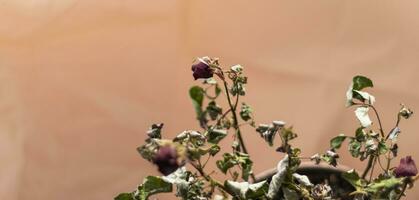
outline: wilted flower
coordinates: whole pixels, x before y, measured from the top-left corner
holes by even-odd
[[[160,172],[165,175],[168,175],[177,170],[180,166],[178,162],[178,155],[176,149],[176,148],[169,146],[164,146],[159,148],[159,149],[153,158],[153,163],[157,165]]]
[[[315,162],[316,164],[320,164],[321,160],[321,158],[319,154],[316,154],[312,156],[311,155],[310,160]]]
[[[403,104],[401,104],[402,107],[400,111],[399,112],[400,116],[404,117],[406,119],[410,118],[413,114],[413,111],[408,108]]]
[[[407,156],[406,158],[402,158],[399,165],[394,171],[396,177],[406,177],[413,176],[417,175],[418,171],[414,161],[411,157],[412,156]]]
[[[212,68],[209,65],[204,59],[198,58],[198,62],[192,65],[193,76],[195,80],[200,79],[205,79],[213,77],[214,72]]]
[[[331,199],[332,193],[332,188],[327,184],[316,184],[312,189],[312,193],[313,197],[317,200],[318,199],[320,200]]]

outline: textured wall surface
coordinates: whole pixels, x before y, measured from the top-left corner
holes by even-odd
[[[186,129],[198,129],[191,103],[187,95],[188,87],[194,83],[189,67],[193,57],[206,55],[220,57],[223,65],[242,64],[250,78],[246,100],[256,111],[256,122],[268,122],[274,119],[283,120],[293,125],[300,136],[295,143],[303,148],[303,154],[308,155],[326,150],[329,138],[339,133],[352,134],[358,125],[352,110],[344,107],[346,88],[354,75],[363,74],[373,79],[376,86],[372,92],[377,97],[377,106],[383,116],[384,127],[388,132],[393,124],[401,102],[419,111],[418,75],[419,71],[419,1],[378,1],[328,0],[322,1],[304,0],[297,3],[293,1],[222,1],[210,0],[206,1],[74,0],[0,0],[0,199],[21,200],[42,200],[46,199],[77,200],[110,199],[118,193],[131,190],[148,174],[157,174],[155,167],[140,158],[134,149],[143,142],[146,130],[152,122],[165,122],[164,135],[171,137]],[[265,144],[254,131],[245,130],[250,153],[254,157],[256,173],[275,165],[281,157]],[[419,161],[418,145],[419,116],[415,116],[409,121],[402,121],[401,155],[411,155]],[[361,169],[362,165],[348,156],[341,163]],[[419,188],[409,192],[409,199],[419,199]],[[229,146],[228,139],[222,145]],[[162,195],[161,199],[172,199]]]

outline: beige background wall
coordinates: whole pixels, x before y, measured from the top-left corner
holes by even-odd
[[[137,155],[135,148],[143,142],[145,131],[152,122],[165,122],[165,136],[171,137],[186,129],[197,129],[191,104],[187,95],[188,86],[196,83],[191,79],[190,64],[193,57],[207,55],[220,57],[224,65],[242,64],[250,77],[246,101],[254,107],[258,122],[268,122],[274,119],[284,120],[293,125],[300,136],[295,144],[303,147],[305,156],[322,151],[328,146],[328,138],[339,133],[352,134],[357,126],[353,111],[344,107],[344,95],[352,76],[363,73],[373,79],[376,85],[373,91],[387,131],[392,126],[401,101],[419,111],[418,69],[419,53],[419,1],[357,1],[349,0],[257,1],[197,1],[83,0],[0,0],[0,199],[23,200],[59,199],[78,200],[110,199],[119,192],[132,190],[146,174],[157,174],[155,168]],[[273,149],[266,146],[256,133],[246,130],[251,155],[257,164],[255,171],[260,172],[275,165],[280,158]],[[418,160],[418,116],[402,122],[401,155],[412,155]],[[341,162],[361,168],[354,159],[347,157]],[[419,188],[409,193],[409,199],[419,199]]]

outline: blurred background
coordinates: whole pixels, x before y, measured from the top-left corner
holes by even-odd
[[[187,129],[199,129],[188,93],[189,86],[200,83],[193,81],[190,66],[194,57],[207,55],[219,58],[225,68],[237,63],[243,65],[249,80],[245,101],[252,106],[258,123],[268,123],[274,120],[283,120],[294,126],[299,138],[293,143],[303,148],[303,155],[309,156],[317,152],[323,152],[328,146],[329,138],[340,133],[353,134],[358,124],[352,109],[345,108],[345,93],[354,75],[361,74],[371,78],[376,85],[370,92],[376,96],[378,108],[387,132],[394,125],[400,102],[409,105],[414,111],[419,109],[419,94],[417,76],[419,72],[419,1],[340,1],[330,0],[318,1],[308,0],[298,1],[223,1],[219,0],[197,1],[186,0],[161,1],[121,0],[116,1],[80,0],[0,0],[0,199],[23,200],[59,199],[64,200],[87,200],[112,199],[116,194],[133,190],[147,174],[158,174],[156,168],[141,158],[135,149],[145,140],[145,132],[152,123],[165,122],[163,135],[170,138]],[[271,168],[283,157],[266,145],[256,132],[246,129],[244,133],[250,153],[255,162],[255,174]],[[418,115],[409,120],[401,122],[402,136],[399,140],[400,156],[411,155],[419,161],[418,144]],[[360,169],[365,165],[358,162],[342,150],[343,157],[342,163]],[[408,199],[419,199],[419,188],[408,192]],[[229,147],[231,140],[225,140],[222,146]],[[174,198],[160,195],[159,200]]]

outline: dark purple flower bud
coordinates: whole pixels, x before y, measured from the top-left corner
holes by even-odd
[[[177,170],[180,166],[178,163],[178,156],[177,152],[175,148],[170,146],[163,146],[165,147],[160,147],[158,151],[153,158],[153,163],[157,165],[160,172],[165,175],[168,175]]]
[[[396,177],[408,177],[417,175],[418,171],[414,161],[411,157],[412,156],[407,156],[406,158],[402,158],[399,165],[394,171]]]
[[[199,63],[198,61],[197,63],[192,65],[193,76],[195,80],[200,79],[205,79],[213,77],[213,73],[214,73],[213,69],[202,59],[198,59]]]

